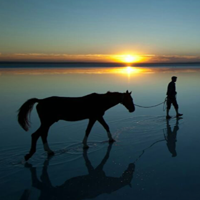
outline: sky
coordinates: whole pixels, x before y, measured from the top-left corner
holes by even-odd
[[[105,0],[33,0],[0,0],[0,61],[51,61],[116,62],[122,62],[126,60],[126,55],[131,55],[133,59],[129,62],[200,62],[200,28],[199,24],[200,18],[200,0]]]

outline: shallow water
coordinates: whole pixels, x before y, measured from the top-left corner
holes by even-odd
[[[168,67],[156,68],[136,68],[132,67],[116,68],[52,68],[28,69],[24,68],[0,69],[0,92],[1,96],[0,115],[0,199],[6,200],[13,199],[33,200],[38,199],[94,199],[99,200],[114,199],[163,200],[187,199],[196,200],[200,198],[199,188],[200,184],[200,166],[199,155],[200,149],[199,104],[200,94],[199,90],[200,84],[200,67],[192,68],[188,66],[183,68]],[[177,98],[180,108],[180,112],[184,114],[183,118],[178,120],[174,117],[166,122],[163,105],[149,109],[137,107],[135,113],[130,113],[120,104],[107,111],[104,117],[109,126],[116,141],[113,145],[109,145],[105,130],[96,122],[87,141],[90,147],[87,151],[83,151],[81,143],[88,121],[68,122],[60,121],[51,127],[48,138],[50,147],[55,151],[55,156],[48,158],[39,139],[37,146],[37,151],[26,164],[23,160],[24,155],[29,151],[31,135],[39,126],[39,119],[34,108],[31,115],[32,128],[26,133],[17,122],[17,110],[26,100],[33,97],[42,98],[50,96],[82,96],[93,92],[102,93],[109,91],[125,92],[127,90],[132,91],[132,96],[135,104],[146,106],[156,105],[164,101],[167,85],[173,75],[178,76],[177,87],[178,94]],[[169,114],[176,116],[173,107]]]

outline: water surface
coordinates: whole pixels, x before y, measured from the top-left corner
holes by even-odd
[[[0,92],[1,96],[0,113],[0,199],[6,200],[11,199],[25,199],[29,200],[42,199],[79,199],[114,200],[119,199],[158,200],[189,199],[196,200],[200,198],[199,188],[200,184],[200,164],[199,157],[200,147],[199,106],[200,92],[200,68],[187,66],[181,67],[172,66],[168,67],[105,67],[49,68],[45,66],[44,68],[0,68]],[[55,152],[55,156],[48,160],[40,139],[37,145],[37,151],[27,164],[23,162],[24,155],[29,151],[31,135],[38,127],[40,123],[35,108],[31,115],[32,128],[26,133],[17,122],[17,110],[26,100],[33,97],[44,98],[51,96],[62,96],[77,97],[92,93],[105,93],[109,91],[125,92],[127,90],[131,91],[135,104],[143,106],[151,106],[163,102],[166,96],[167,85],[174,74],[178,77],[177,84],[178,100],[180,112],[184,114],[183,119],[174,119],[175,113],[173,108],[169,111],[173,118],[166,122],[163,105],[148,109],[137,107],[135,113],[130,113],[120,104],[107,111],[104,117],[109,126],[116,141],[113,145],[109,145],[105,130],[97,122],[94,126],[88,140],[89,148],[87,152],[83,151],[81,143],[88,121],[68,122],[60,121],[52,126],[49,132],[49,145]]]

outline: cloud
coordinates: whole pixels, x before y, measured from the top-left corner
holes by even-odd
[[[145,56],[146,58],[146,62],[155,63],[168,63],[185,62],[200,62],[200,56],[196,56],[174,55],[148,55],[150,56]]]
[[[13,54],[4,54],[0,59],[6,61],[4,60],[11,61],[50,61],[77,62],[113,62],[112,57],[116,56],[115,55],[99,54],[79,54],[75,55],[71,54],[53,54],[35,53],[17,53]]]

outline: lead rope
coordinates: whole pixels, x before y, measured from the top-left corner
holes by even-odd
[[[163,104],[163,111],[165,111],[165,106],[167,99],[166,97],[164,101],[165,102],[162,102],[158,104],[150,106],[144,106],[138,105],[134,103],[135,106],[142,108],[151,108],[156,107]]]

